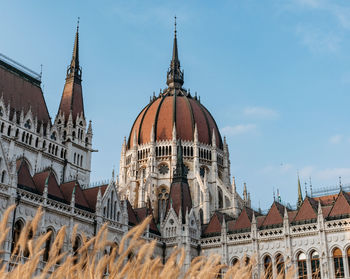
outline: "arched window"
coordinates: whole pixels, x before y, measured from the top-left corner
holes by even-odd
[[[202,207],[199,211],[199,215],[201,224],[203,224],[203,212]]]
[[[113,219],[116,220],[116,213],[117,203],[118,202],[114,201],[114,208],[113,215]]]
[[[236,258],[234,258],[231,262],[231,266],[236,266],[234,265],[239,264],[239,260]]]
[[[81,245],[81,241],[79,237],[77,236],[76,236],[73,246],[73,253],[74,259],[73,263],[76,264],[77,264],[78,260],[78,251]]]
[[[35,147],[37,148],[38,147],[39,139],[37,136],[35,143]]]
[[[165,217],[166,205],[169,197],[169,193],[167,188],[164,186],[163,186],[159,188],[158,193],[158,218],[163,217]]]
[[[218,206],[219,208],[223,208],[223,193],[220,187],[216,188],[218,189]]]
[[[344,270],[342,254],[341,250],[339,248],[335,248],[333,251],[334,270],[334,271],[336,279],[337,278],[344,278]]]
[[[279,253],[276,257],[275,262],[276,262],[277,274],[280,275],[284,278],[285,270],[284,263],[284,259],[282,255],[280,254]]]
[[[11,134],[11,125],[8,126],[7,135],[10,136]]]
[[[273,277],[272,266],[272,262],[270,256],[265,256],[264,261],[264,266],[265,274],[264,278],[268,279],[272,279]]]
[[[5,183],[6,176],[6,172],[7,171],[3,170],[1,176],[1,183]]]
[[[320,269],[320,264],[319,255],[317,251],[313,251],[311,254],[311,267],[312,277],[313,279],[317,279],[321,278]]]
[[[1,133],[3,133],[4,129],[4,123],[2,123],[1,126],[0,131],[1,129]]]
[[[110,216],[109,214],[110,210],[110,199],[108,199],[107,202],[107,218],[111,217]]]
[[[73,160],[75,165],[76,161],[76,153],[74,153],[74,159]]]
[[[117,215],[117,219],[116,219],[118,223],[120,220],[120,212],[118,210]]]
[[[80,162],[80,166],[82,166],[83,162],[83,155],[81,155]]]
[[[17,244],[22,230],[24,226],[23,222],[19,220],[15,222],[14,227],[12,243],[11,249],[11,253],[13,253],[15,248]],[[17,253],[16,254],[17,256]]]
[[[298,278],[301,279],[307,279],[307,268],[306,257],[305,253],[301,252],[298,255],[297,259],[298,269]]]
[[[53,237],[53,230],[49,228],[47,231],[47,233],[50,233],[50,235],[47,239],[45,244],[45,248],[43,256],[43,261],[47,262],[49,258],[49,253],[51,248],[52,242],[54,238]]]

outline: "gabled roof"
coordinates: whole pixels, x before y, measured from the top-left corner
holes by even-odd
[[[231,231],[241,230],[251,228],[251,225],[253,213],[254,211],[251,209],[247,207],[244,207],[240,214],[235,222],[232,222],[228,223],[228,230]],[[255,216],[259,215],[259,213],[255,212]]]
[[[103,196],[108,186],[108,184],[104,184],[106,185],[102,185],[85,189],[83,189],[83,192],[86,199],[90,207],[91,208],[95,210],[96,210],[97,197],[99,189],[101,189],[101,195]]]
[[[71,182],[62,183],[60,187],[62,192],[64,196],[67,201],[71,201],[73,189],[75,188],[75,206],[82,208],[82,209],[91,211],[94,208],[90,208],[89,204],[87,201],[81,188],[78,181],[69,181]]]
[[[59,186],[54,175],[50,170],[47,170],[42,172],[34,174],[33,179],[34,181],[40,194],[44,192],[45,183],[47,178],[48,178],[48,196],[57,198],[62,201],[66,200],[65,199],[62,192],[61,191]]]
[[[333,217],[341,215],[345,215],[350,214],[350,198],[348,194],[342,191],[341,191],[338,196],[331,210],[330,211],[328,216]]]
[[[318,202],[312,198],[306,196],[295,217],[293,221],[296,222],[302,221],[306,220],[317,219]]]
[[[138,224],[139,222],[135,212],[133,208],[128,199],[126,201],[127,205],[128,219],[129,225],[134,226]]]
[[[30,173],[29,168],[26,162],[22,159],[23,160],[17,160],[16,164],[17,166],[17,173],[18,179],[17,183],[19,187],[23,188],[26,190],[39,194],[39,191],[36,186]]]
[[[269,226],[281,224],[283,223],[284,208],[286,208],[283,205],[275,201],[270,208],[268,213],[265,218],[262,224],[262,226]]]
[[[141,207],[143,208],[138,208],[134,209],[134,211],[138,220],[139,223],[142,223],[147,216],[152,215],[152,218],[150,222],[149,227],[150,232],[154,233],[155,234],[160,235],[160,233],[154,220],[153,214],[149,210],[147,207]]]
[[[222,225],[224,218],[226,223],[230,223],[233,219],[233,218],[226,214],[216,211],[212,216],[207,226],[204,228],[203,233],[204,235],[209,234],[214,234],[221,233],[221,231]]]

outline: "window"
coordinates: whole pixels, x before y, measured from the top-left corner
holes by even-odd
[[[231,266],[236,266],[234,265],[239,264],[239,260],[236,258],[234,258],[231,262]]]
[[[47,262],[49,258],[49,253],[51,248],[52,242],[54,238],[53,237],[53,230],[49,228],[47,231],[47,233],[50,233],[50,235],[47,239],[45,244],[45,248],[43,256],[43,261]]]
[[[277,274],[281,276],[282,276],[283,279],[284,277],[285,272],[284,263],[284,259],[282,255],[280,254],[279,253],[276,257],[275,262],[276,262]]]
[[[268,279],[272,279],[273,277],[272,266],[272,262],[270,256],[265,256],[264,260],[264,264],[265,276],[264,278]]]
[[[11,134],[11,126],[10,125],[8,126],[7,135],[10,136]]]
[[[1,183],[4,183],[5,181],[6,176],[6,172],[7,171],[3,170],[1,176]]]
[[[158,215],[159,219],[162,215],[162,217],[165,217],[165,214],[167,202],[169,197],[169,193],[167,188],[165,187],[167,186],[163,186],[159,188],[158,193]]]
[[[56,140],[57,139],[56,134],[54,131],[53,133],[52,133],[50,138],[53,140]]]
[[[335,248],[333,251],[334,269],[335,277],[338,278],[344,278],[344,270],[342,254],[341,250],[339,248]]]
[[[298,271],[298,278],[301,279],[307,279],[307,272],[306,255],[302,252],[300,253],[299,254],[297,259]]]
[[[218,206],[219,208],[223,208],[223,193],[220,187],[216,188],[218,189]]]
[[[19,252],[15,250],[17,250],[16,247],[17,244],[22,230],[24,226],[25,225],[21,222],[23,221],[18,220],[14,225],[14,229],[12,242],[11,253],[14,253],[16,256],[18,253]]]
[[[313,251],[311,254],[311,266],[312,278],[315,279],[321,278],[320,270],[320,266],[319,255],[317,251]]]
[[[30,129],[31,129],[31,123],[29,119],[25,122],[24,126],[25,128]]]
[[[73,246],[73,253],[74,259],[73,264],[77,264],[78,260],[78,251],[81,245],[81,241],[79,237],[77,236],[75,239]]]

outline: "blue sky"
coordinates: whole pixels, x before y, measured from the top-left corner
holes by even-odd
[[[247,183],[255,207],[268,208],[273,200],[273,189],[279,189],[283,201],[295,204],[297,196],[297,170],[303,183],[312,178],[313,189],[337,185],[339,175],[344,183],[350,183],[350,5],[349,1],[306,0],[186,1],[98,1],[37,1],[25,1],[1,0],[0,32],[1,36],[0,51],[32,69],[38,71],[43,63],[43,89],[51,116],[55,118],[64,83],[66,67],[70,61],[77,18],[81,17],[80,32],[81,64],[83,68],[83,88],[86,116],[93,121],[94,135],[94,147],[100,151],[93,155],[92,181],[110,178],[113,166],[118,168],[123,137],[128,135],[135,117],[149,100],[149,96],[165,87],[166,70],[170,62],[173,32],[173,15],[178,16],[178,38],[180,59],[185,73],[185,87],[198,92],[204,105],[211,111],[221,131],[222,136],[226,135],[230,150],[231,173],[236,176],[238,188],[241,192],[243,181]]]

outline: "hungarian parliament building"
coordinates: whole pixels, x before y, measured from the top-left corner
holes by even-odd
[[[158,96],[154,95],[130,124],[130,132],[122,144],[118,176],[112,176],[109,183],[91,186],[90,179],[93,144],[93,127],[91,121],[87,121],[83,98],[82,81],[82,69],[79,59],[79,28],[77,28],[71,62],[67,68],[65,83],[56,115],[52,119],[48,111],[41,86],[41,76],[4,55],[0,55],[0,209],[1,216],[10,205],[16,205],[8,224],[10,228],[1,257],[7,263],[25,223],[32,219],[39,207],[43,208],[43,218],[40,224],[40,233],[51,231],[51,240],[47,241],[42,260],[44,264],[53,239],[63,225],[68,228],[64,251],[74,254],[82,243],[81,233],[92,238],[104,224],[108,223],[108,239],[117,246],[130,228],[139,224],[149,215],[153,217],[144,235],[147,240],[156,240],[155,256],[160,258],[165,262],[176,245],[186,250],[185,267],[189,266],[193,258],[200,255],[220,254],[225,265],[246,264],[253,256],[257,262],[252,271],[252,278],[276,278],[278,274],[292,268],[296,270],[295,278],[350,278],[350,193],[340,186],[332,191],[302,197],[300,186],[296,183],[298,204],[293,208],[275,200],[265,214],[253,208],[246,184],[242,193],[237,193],[235,179],[231,175],[228,143],[221,135],[214,118],[197,96],[184,88],[184,73],[180,66],[176,29],[174,36],[172,55],[170,66],[166,74],[166,88],[160,91]],[[81,234],[77,234],[73,248],[68,237],[76,224]]]

